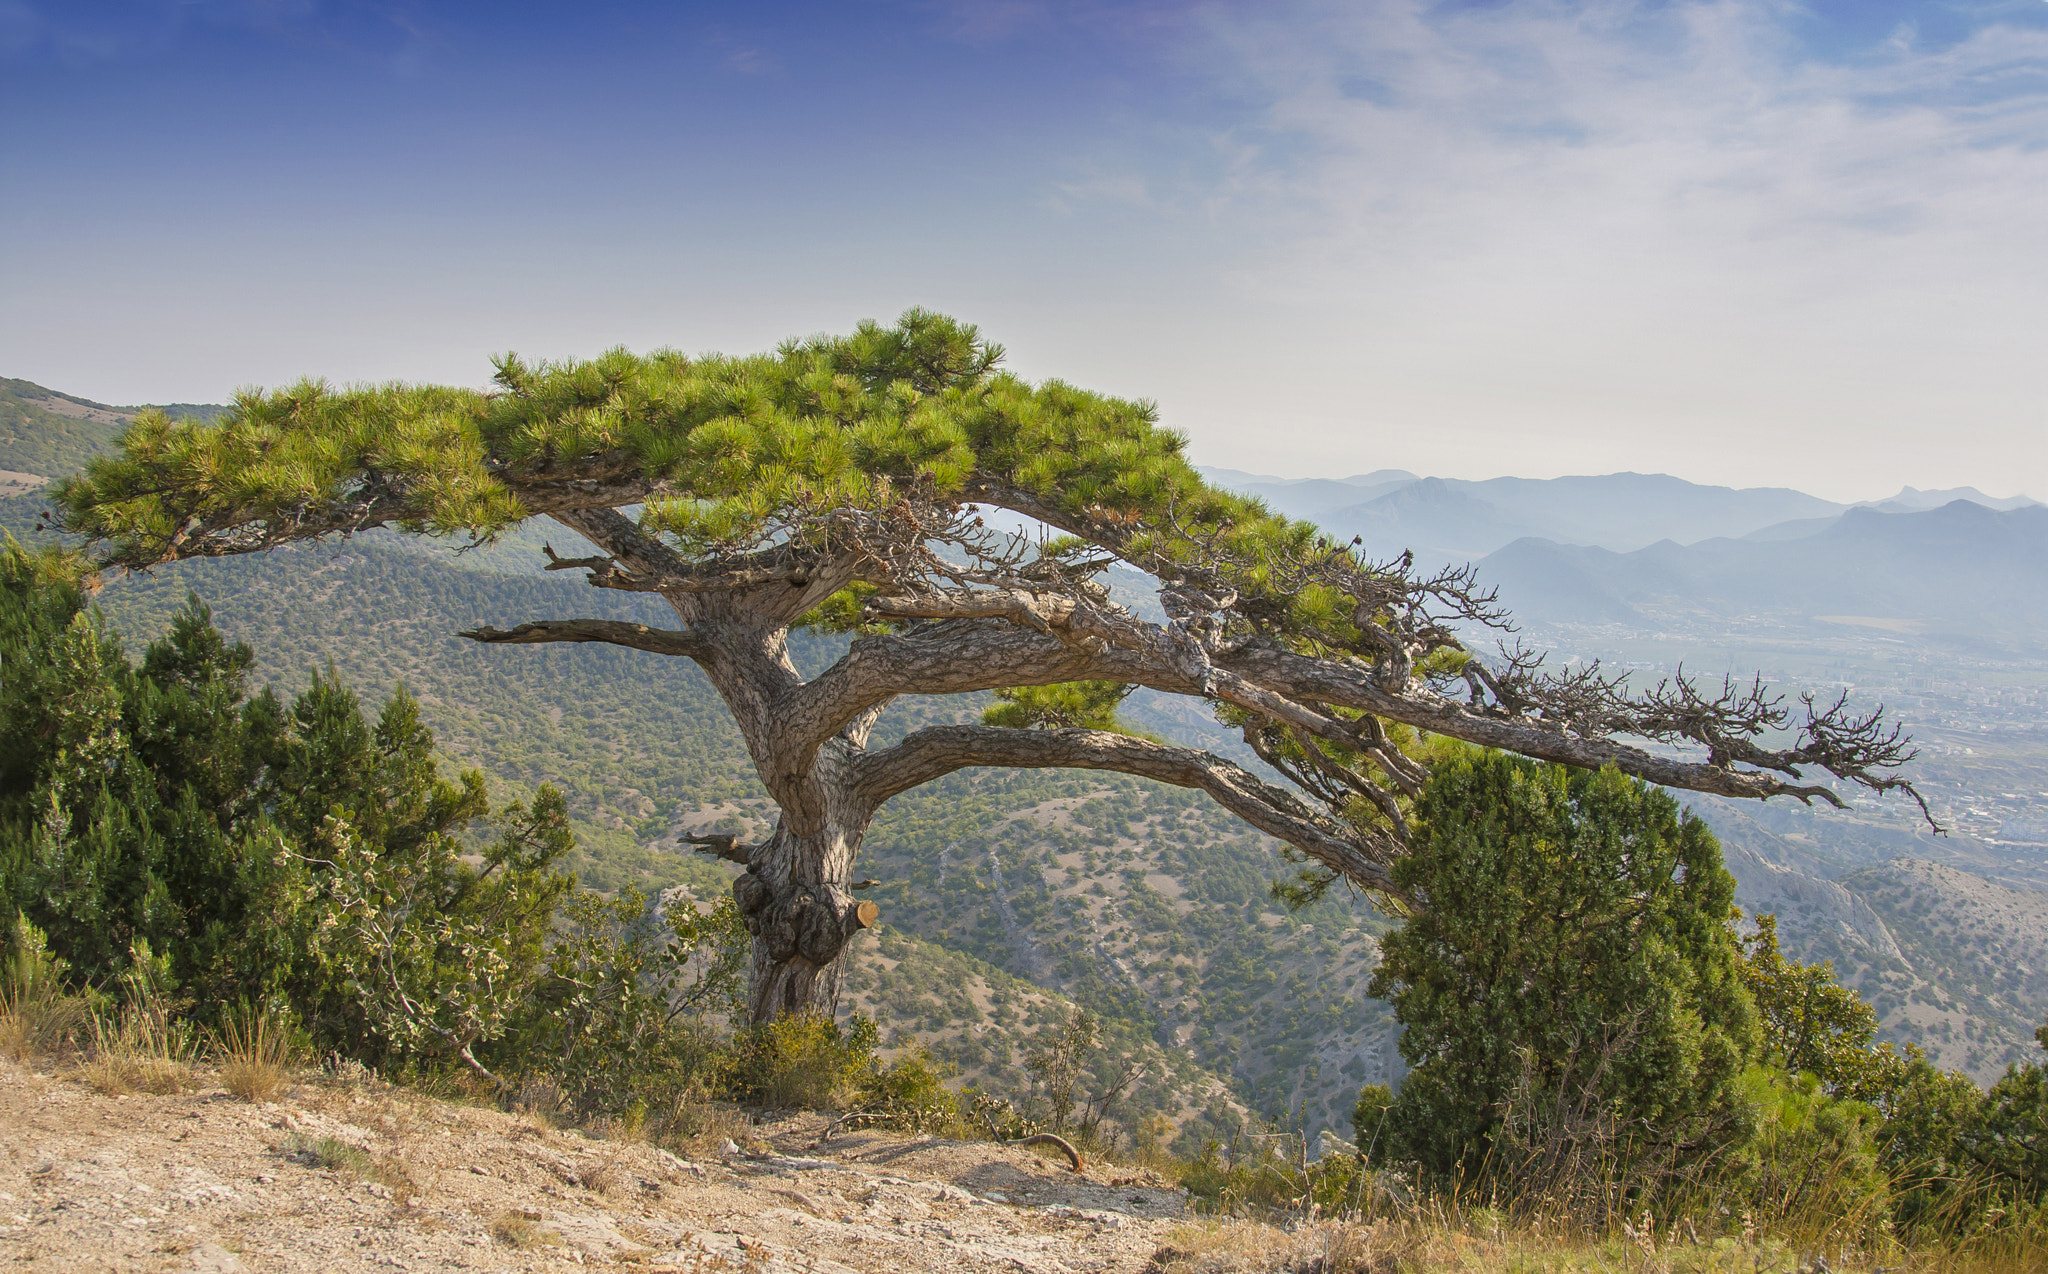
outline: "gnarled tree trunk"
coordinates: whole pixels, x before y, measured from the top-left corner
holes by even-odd
[[[791,707],[803,684],[787,653],[788,606],[813,590],[776,588],[765,598],[748,594],[686,594],[667,598],[691,633],[717,636],[692,652],[733,714],[759,776],[779,809],[773,832],[759,844],[731,848],[724,856],[746,867],[732,885],[733,898],[753,940],[749,976],[751,1019],[758,1024],[795,1013],[835,1014],[849,940],[877,918],[874,903],[862,905],[851,892],[853,864],[876,807],[857,790],[858,762],[877,712],[857,713],[823,741],[793,726]],[[586,534],[607,533],[602,543],[616,552],[623,532],[615,525],[584,521],[574,524]]]
[[[873,903],[863,904],[851,893],[852,868],[869,816],[848,808],[845,820],[828,818],[824,826],[808,835],[792,831],[786,814],[770,837],[747,853],[748,867],[732,884],[734,899],[752,937],[750,999],[753,1021],[759,1023],[792,1013],[813,1012],[829,1016],[835,1012],[849,942],[860,930],[873,924],[878,913]],[[840,792],[829,804],[853,805]]]

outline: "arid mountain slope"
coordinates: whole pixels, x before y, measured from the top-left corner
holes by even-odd
[[[1998,883],[1949,865],[1902,857],[1830,879],[1766,859],[1745,845],[1729,845],[1729,866],[1739,880],[1738,903],[1750,912],[1777,914],[1789,949],[1803,960],[1831,960],[1844,984],[1854,987],[1879,1011],[1883,1039],[1919,1043],[1942,1067],[1962,1070],[1988,1086],[2010,1065],[2034,1055],[2033,1031],[2048,1017],[2048,893]]]
[[[1917,1040],[1944,1064],[1964,1070],[1983,1082],[1994,1080],[2009,1065],[2035,1055],[2034,1029],[2048,1019],[2048,894],[2005,886],[1945,865],[1902,859],[1847,875],[1840,883],[1882,919],[1901,953],[1901,967],[1874,959],[1851,975],[1882,1016],[1888,1036]]]

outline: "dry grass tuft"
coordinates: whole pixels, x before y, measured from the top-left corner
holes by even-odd
[[[649,1123],[644,1134],[653,1143],[691,1160],[715,1157],[728,1139],[743,1146],[753,1140],[752,1124],[745,1112],[738,1107],[721,1103],[681,1101],[659,1119]]]
[[[332,1053],[322,1059],[320,1065],[320,1075],[322,1082],[345,1089],[359,1089],[374,1086],[376,1079],[375,1073],[357,1059],[344,1057],[338,1053]]]
[[[76,1054],[92,1020],[87,1000],[64,992],[65,963],[49,954],[45,935],[16,916],[11,923],[0,922],[0,1056],[23,1063],[50,1054]]]
[[[248,1102],[271,1101],[288,1085],[293,1058],[288,1026],[276,1015],[265,1010],[245,1008],[227,1015],[215,1044],[215,1055],[219,1059],[221,1083],[228,1091]]]
[[[0,991],[0,1057],[24,1063],[43,1056],[60,1055],[77,1051],[79,1039],[92,1019],[82,998],[64,995],[47,986],[34,986],[11,991]]]
[[[518,1250],[533,1250],[538,1248],[562,1245],[564,1241],[560,1235],[539,1225],[540,1213],[524,1211],[509,1211],[499,1215],[491,1225],[491,1234],[498,1240]]]
[[[551,1125],[561,1122],[571,1114],[573,1105],[565,1091],[551,1079],[544,1077],[528,1077],[509,1096],[509,1105],[514,1112]]]
[[[623,1193],[634,1178],[620,1166],[616,1160],[607,1161],[581,1175],[581,1183],[586,1189],[608,1197]]]
[[[139,1091],[166,1096],[192,1087],[191,1046],[188,1034],[165,1013],[151,1007],[130,1007],[112,1022],[96,1017],[92,1020],[94,1040],[92,1055],[79,1069],[80,1078],[103,1095],[117,1096]]]

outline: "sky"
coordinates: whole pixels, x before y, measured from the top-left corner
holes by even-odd
[[[981,325],[1019,373],[1155,401],[1200,463],[1289,476],[1338,476],[1392,467],[1463,479],[1640,470],[1735,486],[1790,485],[1841,501],[1957,484],[2048,499],[2048,2],[1719,2],[871,0],[784,4],[391,0],[0,0],[0,373],[108,403],[220,401],[240,385],[399,379],[484,384],[493,352],[577,358],[617,345],[740,352],[924,305]]]

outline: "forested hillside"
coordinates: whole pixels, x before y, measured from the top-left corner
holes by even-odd
[[[1360,1084],[1398,1078],[1394,1023],[1385,1005],[1363,993],[1385,921],[1340,893],[1292,915],[1269,897],[1269,885],[1292,870],[1274,847],[1196,794],[1135,780],[1077,776],[1057,780],[1068,794],[1048,797],[1048,784],[991,773],[898,801],[869,841],[865,869],[884,882],[876,894],[899,925],[1066,994],[1104,1015],[1141,1025],[1150,1036],[1217,1073],[1236,1075],[1240,1098],[1269,1116],[1304,1112],[1312,1127],[1342,1127]]]
[[[0,469],[48,478],[66,475],[79,469],[89,457],[109,447],[137,408],[111,406],[53,391],[22,379],[0,379]],[[174,417],[210,418],[224,409],[219,405],[171,404],[164,409]]]

